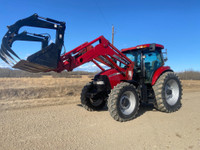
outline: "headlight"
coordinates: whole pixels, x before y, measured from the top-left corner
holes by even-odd
[[[93,84],[102,85],[104,85],[104,81],[93,81]]]

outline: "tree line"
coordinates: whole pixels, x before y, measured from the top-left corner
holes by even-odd
[[[89,75],[87,76],[92,77],[98,72],[92,72],[80,71],[76,71],[70,72],[64,71],[60,73],[52,72],[54,71],[43,73],[32,73],[20,70],[15,70],[7,68],[0,68],[0,78],[5,78],[3,77],[9,78],[13,78],[28,77],[33,78],[47,76],[51,76],[55,78],[65,77],[66,78],[81,78],[82,75]],[[177,73],[179,77],[183,80],[200,80],[200,73],[199,71],[187,70],[186,71],[180,72]]]
[[[70,72],[64,71],[60,73],[52,72],[54,71],[48,72],[42,73],[44,72],[38,73],[32,73],[20,70],[15,70],[7,68],[0,68],[0,78],[19,78],[24,77],[37,78],[45,76],[51,76],[57,78],[61,77],[70,78],[81,78],[82,75],[87,75],[92,76],[96,74],[93,72],[77,71]]]
[[[200,80],[200,72],[199,71],[187,70],[189,71],[185,71],[177,73],[179,77],[183,80]]]

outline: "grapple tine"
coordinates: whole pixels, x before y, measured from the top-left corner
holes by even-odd
[[[35,69],[31,68],[30,68],[27,66],[22,66],[18,67],[14,66],[13,68],[19,69],[25,71],[31,72],[32,73],[36,73],[41,72]]]
[[[13,54],[13,55],[19,59],[20,59],[18,55],[15,53],[14,52],[12,49],[8,48],[7,51],[8,51]]]
[[[33,73],[37,73],[37,71],[35,71],[32,69],[28,68],[24,66],[20,66],[22,67],[12,67],[18,69],[25,71],[27,71]]]
[[[0,54],[0,58],[5,62],[10,65],[8,61],[3,57],[1,53]],[[0,50],[1,52],[1,48]]]
[[[5,61],[9,63],[8,64],[12,66],[13,65],[15,64],[5,55],[5,54],[1,49],[0,53],[3,58],[7,60]]]
[[[16,62],[17,64],[17,61],[11,56],[7,50],[8,49],[5,49],[2,45],[2,49],[1,49],[4,54],[5,55],[6,55]]]
[[[8,42],[7,39],[3,39],[2,42],[1,48],[2,47],[8,51],[12,54],[19,59],[20,59],[18,55],[8,46]],[[5,40],[6,40],[6,41],[5,42]]]
[[[51,68],[37,64],[33,63],[30,62],[25,60],[22,60],[20,61],[12,67],[15,68],[20,69],[22,70],[35,73],[40,72],[45,72],[53,70],[53,68]]]

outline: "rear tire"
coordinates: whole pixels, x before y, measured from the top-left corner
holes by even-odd
[[[108,99],[108,109],[110,113],[111,116],[117,121],[123,122],[131,120],[135,118],[139,108],[139,99],[136,90],[134,86],[128,83],[124,82],[123,82],[119,84],[112,89]]]
[[[181,105],[182,93],[182,87],[181,82],[177,75],[175,73],[171,72],[167,72],[163,74],[162,74],[153,86],[153,88],[155,95],[156,102],[154,105],[156,108],[157,109],[163,112],[167,112],[168,113],[176,111],[180,109],[182,104]]]
[[[81,97],[81,103],[84,108],[89,111],[95,111],[100,110],[105,106],[106,102],[105,100],[101,95],[97,96],[96,95],[96,99],[92,99],[87,97],[87,94],[91,89],[92,88],[91,83],[88,83],[87,86],[86,84],[82,90]]]

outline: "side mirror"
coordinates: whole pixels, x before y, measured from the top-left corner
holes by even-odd
[[[164,63],[165,62],[168,60],[167,55],[167,49],[165,49],[165,52],[162,52],[163,56]],[[165,55],[165,56],[164,57],[164,55]]]
[[[149,51],[155,51],[156,49],[156,44],[154,43],[149,46]]]

